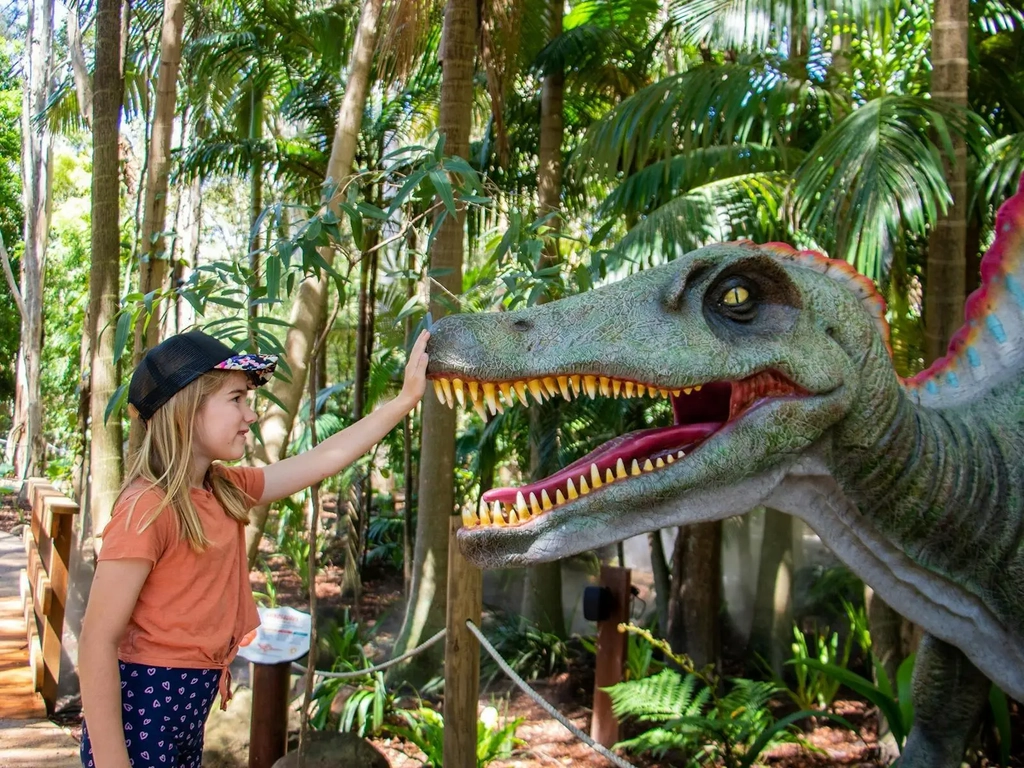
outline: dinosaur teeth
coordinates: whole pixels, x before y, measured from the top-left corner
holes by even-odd
[[[455,378],[452,382],[452,387],[457,401],[461,407],[465,407],[465,397],[462,379]]]
[[[522,381],[514,383],[514,390],[517,397],[524,407],[529,407],[529,401],[526,396],[526,383]]]
[[[599,470],[596,464],[591,464],[590,469],[590,473],[591,483],[594,489],[600,488],[603,484],[601,479]],[[582,478],[580,482],[583,482]]]
[[[544,402],[544,395],[542,387],[542,383],[540,380],[532,379],[527,383],[530,393],[536,401],[536,402],[540,404]]]
[[[498,526],[505,526],[506,524],[504,517],[502,513],[502,508],[500,502],[495,501],[492,506],[491,514],[494,524]]]
[[[621,479],[625,479],[627,476],[623,460],[619,458],[616,463],[615,471],[616,473],[616,478]]]
[[[441,404],[446,404],[441,383],[440,384],[440,380],[433,380],[433,386],[436,397]]]
[[[463,525],[465,527],[472,527],[478,524],[479,522],[474,513],[469,509],[464,506],[461,512]]]

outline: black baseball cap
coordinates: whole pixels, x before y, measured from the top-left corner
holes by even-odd
[[[241,371],[247,373],[252,389],[269,382],[277,365],[277,355],[239,354],[220,341],[197,330],[172,336],[146,352],[132,376],[127,399],[134,415],[146,422],[173,396],[202,375],[213,370]]]

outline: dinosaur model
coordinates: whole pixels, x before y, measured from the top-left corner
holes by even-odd
[[[840,261],[780,244],[727,243],[706,247],[598,290],[520,311],[449,316],[436,323],[430,343],[428,372],[441,401],[497,410],[512,402],[584,396],[665,398],[671,402],[674,424],[618,436],[579,461],[534,484],[488,491],[479,514],[466,511],[458,542],[466,557],[483,568],[525,565],[561,558],[655,529],[724,518],[764,504],[802,518],[846,565],[896,610],[925,630],[912,681],[916,720],[902,757],[902,768],[956,768],[993,681],[1018,702],[1024,699],[1024,177],[1019,190],[997,213],[995,241],[982,261],[982,286],[967,301],[967,321],[942,359],[910,380],[899,379],[892,365],[884,303],[871,282]]]

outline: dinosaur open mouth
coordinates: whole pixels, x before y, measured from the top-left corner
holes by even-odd
[[[676,389],[594,375],[565,375],[518,381],[488,382],[431,376],[437,399],[453,408],[455,402],[475,408],[484,418],[488,410],[492,415],[517,402],[528,405],[530,396],[538,402],[559,396],[569,400],[580,395],[614,397],[646,397],[670,399],[674,416],[674,425],[636,431],[614,438],[577,461],[543,480],[516,488],[496,488],[485,493],[478,515],[464,509],[463,516],[465,526],[519,526],[603,487],[659,471],[684,458],[708,438],[769,399],[804,395],[808,393],[776,371],[763,371],[736,382],[711,382]]]

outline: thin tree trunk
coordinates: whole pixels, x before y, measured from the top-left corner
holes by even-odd
[[[414,488],[413,435],[413,414],[408,414],[403,421],[404,486],[403,543],[403,574],[404,592],[409,593],[412,582],[414,553],[413,544],[414,510],[413,502]],[[416,273],[416,257],[415,252],[416,238],[415,229],[410,229],[407,245],[408,262],[407,272],[410,276]],[[405,347],[411,349],[413,328],[411,318],[405,320]],[[416,287],[410,277],[407,289],[407,298],[412,298]]]
[[[666,557],[660,529],[648,533],[648,538],[655,595],[655,605],[658,624],[658,634],[663,635],[668,627],[669,605],[671,590],[671,572]]]
[[[688,654],[697,667],[718,662],[720,657],[719,638],[719,618],[721,603],[721,554],[722,526],[721,521],[689,525],[679,528],[673,554],[672,595],[669,611],[668,639],[674,651]]]
[[[175,227],[176,234],[172,260],[173,266],[171,286],[178,288],[188,280],[197,266],[198,248],[202,216],[202,206],[200,181],[198,176],[181,189]],[[183,332],[195,323],[195,311],[192,305],[180,295],[176,295],[173,309],[169,308],[167,314],[165,336]]]
[[[263,177],[262,158],[256,157],[250,170],[250,222],[248,247],[249,251],[249,265],[253,289],[259,286],[260,279],[262,238],[258,224],[263,208]],[[251,101],[249,137],[254,143],[261,141],[263,136],[264,98],[262,89],[253,88]],[[252,322],[258,317],[259,304],[251,302],[248,308],[249,317]],[[250,322],[250,345],[254,351],[258,351],[255,335],[255,323]]]
[[[88,335],[91,352],[90,445],[90,468],[89,505],[93,535],[100,533],[108,520],[121,483],[122,449],[121,419],[116,417],[106,421],[104,417],[107,404],[117,387],[117,368],[114,362],[114,318],[118,310],[120,251],[119,131],[123,86],[120,57],[122,25],[120,0],[97,0],[94,96],[92,214],[92,259],[90,273],[90,305],[88,315]]]
[[[776,675],[782,676],[791,638],[793,561],[792,543],[793,539],[793,518],[789,515],[774,509],[766,508],[764,514],[764,526],[751,631],[748,647],[748,657],[758,654],[767,660]]]
[[[403,653],[445,626],[448,555],[448,519],[455,511],[454,488],[455,412],[428,395],[423,405],[416,545],[412,588],[395,653]],[[449,0],[445,9],[442,55],[442,78],[439,129],[445,140],[445,153],[468,158],[472,106],[475,47],[478,25],[476,0]],[[448,296],[461,294],[465,214],[462,209],[457,216],[446,216],[439,229],[431,257],[431,268],[439,273],[440,288],[432,281],[430,309],[436,319],[447,312]],[[402,676],[414,685],[422,684],[437,673],[444,648],[436,645],[417,656],[405,667],[392,667],[393,677]]]
[[[962,137],[954,136],[954,162],[944,158],[946,179],[952,196],[952,204],[946,214],[937,221],[930,235],[926,265],[924,306],[926,363],[945,355],[951,337],[964,322],[967,223],[966,214],[968,201],[967,180],[966,145]],[[932,97],[962,107],[968,106],[968,0],[935,0],[932,36]]]
[[[22,167],[24,218],[24,249],[21,260],[21,293],[24,309],[21,319],[21,333],[16,382],[16,423],[20,422],[21,428],[14,457],[15,470],[22,479],[41,472],[45,454],[45,439],[43,431],[40,388],[40,368],[43,340],[43,289],[52,197],[52,137],[44,121],[38,123],[35,118],[44,111],[52,90],[53,28],[53,0],[34,0],[28,4],[28,39],[22,117]]]
[[[564,73],[560,70],[547,72],[542,86],[539,141],[538,204],[540,215],[555,213],[549,224],[557,230],[562,182],[562,145],[564,129],[563,109],[564,99]],[[527,568],[521,614],[528,620],[543,630],[564,638],[566,634],[562,598],[560,563],[556,561]],[[529,413],[531,480],[535,482],[556,472],[558,468],[557,444],[559,420],[559,407],[553,400],[531,406]],[[553,40],[562,34],[564,0],[549,0],[550,23],[549,40]],[[558,239],[552,236],[546,241],[540,267],[545,268],[559,262]],[[538,303],[544,303],[548,297],[544,295]]]
[[[275,378],[269,385],[269,390],[285,407],[270,404],[261,422],[263,443],[257,446],[255,457],[258,464],[268,464],[283,458],[307,375],[307,363],[314,340],[314,331],[326,317],[327,279],[308,279],[301,282],[291,314],[291,324],[285,340],[285,356],[291,368],[290,380]],[[342,186],[351,174],[363,112],[368,92],[370,71],[378,32],[378,22],[383,0],[365,0],[349,64],[349,71],[327,171],[327,178]],[[265,506],[252,509],[246,533],[247,548],[250,565],[255,561],[269,509]],[[321,255],[328,263],[333,264],[334,251],[326,248]],[[336,215],[340,212],[337,198],[327,203]]]

